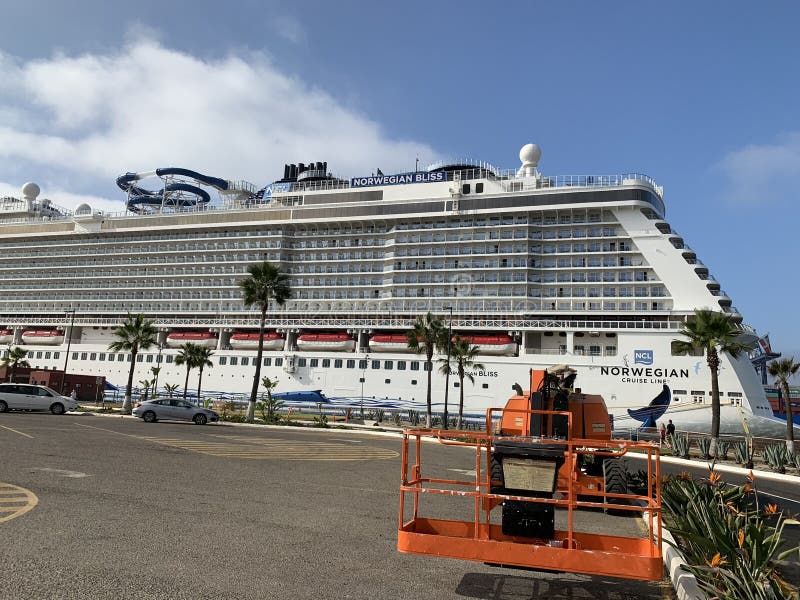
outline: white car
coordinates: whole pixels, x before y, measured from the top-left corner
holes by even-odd
[[[17,383],[0,383],[0,413],[10,410],[24,410],[49,411],[54,414],[59,415],[67,411],[75,410],[78,405],[74,399],[64,396],[45,386]]]

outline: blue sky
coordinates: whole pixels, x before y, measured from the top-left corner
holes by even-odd
[[[87,1],[76,3],[30,1],[4,6],[0,39],[0,193],[15,192],[24,181],[37,180],[46,196],[67,207],[86,199],[97,208],[119,209],[123,196],[113,183],[117,174],[169,166],[191,167],[226,179],[246,179],[260,186],[281,175],[283,163],[326,159],[333,171],[344,176],[404,170],[445,157],[466,156],[516,168],[522,144],[535,141],[544,150],[539,168],[546,174],[607,174],[634,171],[650,174],[664,187],[669,221],[704,261],[751,325],[770,336],[775,348],[800,359],[800,327],[795,307],[798,290],[797,239],[800,228],[796,180],[800,174],[800,81],[798,77],[800,4],[789,2],[614,2],[403,3],[229,0],[225,2]]]

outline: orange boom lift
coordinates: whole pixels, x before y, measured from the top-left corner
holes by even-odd
[[[499,566],[600,575],[643,580],[662,580],[660,463],[658,447],[648,443],[611,440],[611,420],[602,396],[571,391],[576,372],[563,364],[546,370],[532,370],[530,389],[524,392],[519,386],[504,408],[487,409],[485,432],[442,430],[405,430],[403,435],[398,550],[402,552],[476,561]],[[457,480],[423,476],[422,439],[435,437],[441,444],[473,447],[475,454],[475,479]],[[631,537],[576,530],[575,517],[587,512],[595,523],[607,511],[645,514],[649,525],[647,537]],[[422,497],[432,495],[455,500],[466,498],[472,508],[461,506],[464,519],[422,517]],[[647,495],[629,494],[626,469],[621,457],[633,449],[646,455]],[[555,529],[556,511],[566,516],[566,528]]]

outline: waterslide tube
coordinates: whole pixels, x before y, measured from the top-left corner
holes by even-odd
[[[160,206],[164,201],[165,194],[175,191],[182,191],[197,195],[196,199],[184,201],[183,206],[194,206],[200,203],[207,203],[211,200],[209,193],[200,187],[187,183],[178,182],[166,184],[161,190],[154,191],[143,188],[133,183],[143,179],[156,176],[176,175],[189,178],[201,183],[215,188],[219,190],[227,190],[229,186],[228,181],[218,178],[209,176],[187,169],[171,167],[173,168],[160,168],[153,171],[138,173],[127,173],[117,178],[116,182],[119,187],[128,194],[127,209],[138,212],[142,205]]]

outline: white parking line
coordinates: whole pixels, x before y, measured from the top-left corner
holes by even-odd
[[[0,428],[2,428],[18,434],[27,437],[33,440],[33,436],[25,433],[6,426],[0,425]]]

